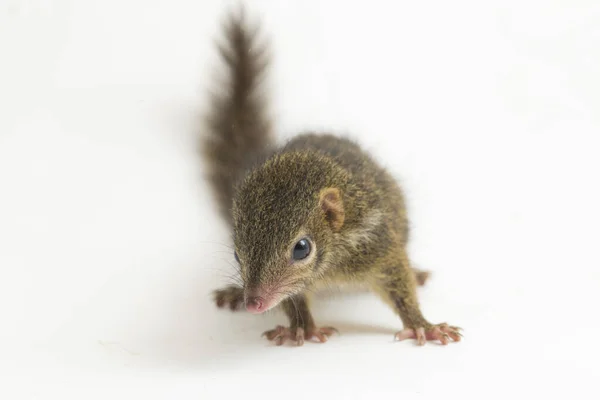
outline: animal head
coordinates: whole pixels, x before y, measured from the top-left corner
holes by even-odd
[[[344,202],[341,187],[347,179],[346,173],[330,160],[318,154],[307,152],[290,152],[274,156],[248,174],[236,191],[233,204],[233,237],[236,255],[244,285],[246,307],[250,312],[261,313],[275,306],[283,300],[304,290],[328,268],[327,257],[333,251],[334,237],[344,224]]]

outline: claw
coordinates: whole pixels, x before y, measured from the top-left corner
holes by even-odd
[[[280,346],[287,340],[293,341],[298,346],[302,346],[306,339],[310,339],[313,337],[317,338],[319,342],[323,343],[327,342],[329,336],[330,336],[334,333],[338,333],[337,329],[332,327],[314,328],[307,331],[299,327],[294,330],[281,326],[277,326],[275,329],[266,331],[261,335],[266,337],[269,341],[273,341],[276,345]]]
[[[321,330],[320,331],[324,333],[328,336],[332,336],[335,333],[339,335],[339,331],[336,328],[332,327],[323,327],[319,329]]]
[[[426,329],[422,327],[414,328],[406,328],[400,331],[395,334],[395,339],[400,341],[411,338],[417,339],[417,343],[420,347],[425,344],[427,340],[439,340],[442,345],[447,345],[450,341],[459,342],[463,335],[459,332],[459,328],[443,323],[438,325],[431,326]]]
[[[452,340],[457,342],[460,341],[463,335],[459,332],[462,329],[457,327],[451,326],[446,325],[448,324],[443,324],[445,325],[441,327],[442,332],[450,337]]]

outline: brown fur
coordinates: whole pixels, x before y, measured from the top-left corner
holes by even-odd
[[[409,230],[402,191],[394,179],[354,142],[328,134],[305,133],[297,136],[279,149],[269,149],[271,134],[258,103],[248,100],[256,78],[262,71],[256,59],[246,57],[252,47],[254,35],[249,34],[241,19],[231,19],[226,29],[231,48],[235,49],[234,56],[226,56],[233,77],[230,95],[217,102],[210,120],[215,122],[208,140],[209,158],[213,172],[211,179],[226,216],[231,218],[235,249],[240,261],[240,275],[245,287],[224,289],[215,293],[218,306],[229,305],[233,310],[239,306],[246,292],[261,291],[275,297],[290,320],[291,338],[295,340],[297,332],[314,332],[320,338],[309,309],[307,294],[319,287],[352,284],[367,285],[398,313],[405,327],[418,333],[419,329],[426,331],[429,339],[445,340],[448,335],[456,340],[458,334],[446,326],[434,326],[423,317],[416,297],[416,285],[424,283],[428,276],[427,272],[412,269],[406,250]],[[314,247],[314,255],[300,262],[292,260],[290,255],[294,245],[300,238],[308,238]],[[249,168],[240,160],[261,155],[268,151],[273,152],[261,162]],[[266,335],[281,338],[285,336],[279,328]]]
[[[220,45],[219,49],[226,68],[229,85],[227,89],[211,96],[211,106],[206,119],[206,133],[201,142],[201,150],[203,157],[207,162],[208,172],[208,179],[215,190],[216,197],[223,216],[230,222],[234,184],[242,177],[244,169],[273,145],[273,135],[271,131],[271,123],[266,114],[266,105],[259,88],[268,65],[268,57],[265,46],[257,41],[257,29],[249,28],[245,22],[245,14],[241,9],[238,15],[232,15],[225,23],[225,31],[226,43]]]

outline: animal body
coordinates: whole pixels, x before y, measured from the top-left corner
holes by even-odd
[[[257,29],[250,27],[243,12],[231,14],[225,24],[225,40],[219,48],[228,73],[228,85],[213,96],[207,119],[207,131],[202,140],[203,155],[209,169],[208,179],[214,189],[221,213],[232,229],[235,254],[242,285],[226,287],[215,292],[216,305],[234,310],[245,309],[252,313],[261,313],[279,306],[288,317],[290,324],[265,332],[267,338],[279,344],[289,341],[299,345],[312,338],[325,342],[336,330],[332,327],[321,327],[313,320],[309,305],[309,294],[320,287],[355,285],[368,288],[378,294],[398,315],[405,327],[394,336],[399,340],[414,338],[420,345],[431,339],[445,344],[460,340],[459,328],[445,324],[430,323],[421,313],[416,292],[417,285],[425,283],[429,273],[412,268],[406,249],[409,232],[405,204],[401,189],[395,179],[354,142],[325,133],[302,133],[280,147],[276,143],[261,86],[268,64],[267,47],[258,41]]]

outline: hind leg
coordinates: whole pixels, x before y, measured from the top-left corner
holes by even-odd
[[[413,267],[412,270],[415,276],[418,285],[421,286],[425,285],[426,282],[430,276],[430,272],[428,271],[418,269]]]

